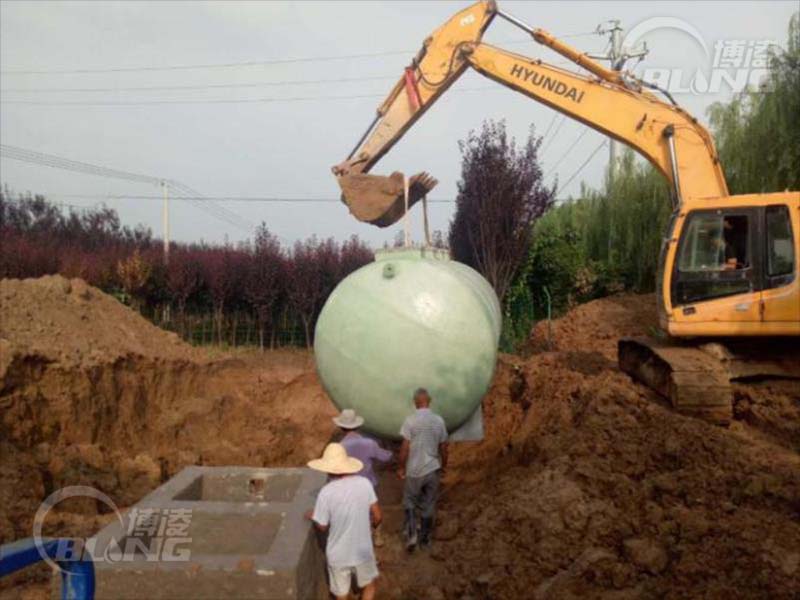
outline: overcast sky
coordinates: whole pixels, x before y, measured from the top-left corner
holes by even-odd
[[[338,188],[329,168],[344,159],[372,118],[375,109],[427,35],[468,2],[47,2],[0,1],[0,139],[2,143],[132,172],[177,180],[208,196],[338,198]],[[601,23],[617,17],[628,31],[641,22],[663,25],[644,36],[651,51],[640,67],[682,69],[687,82],[697,69],[710,74],[715,45],[771,40],[785,45],[788,23],[797,2],[501,2],[499,6],[535,27],[547,29],[584,51],[603,52],[607,38],[590,33]],[[377,173],[429,171],[441,181],[431,197],[453,199],[460,169],[457,141],[487,118],[505,119],[512,134],[523,139],[532,123],[541,134],[551,125],[555,112],[469,71],[372,171]],[[15,190],[43,193],[62,203],[87,207],[103,201],[117,209],[126,224],[144,223],[161,235],[161,209],[156,186],[91,176],[3,159],[1,180]],[[263,220],[286,243],[314,234],[342,239],[355,233],[376,246],[393,237],[399,225],[384,231],[355,221],[340,203],[298,203],[225,202],[222,206],[253,226]],[[591,130],[568,156],[561,158],[585,127],[575,122],[558,120],[545,141],[544,168],[565,183],[604,138]],[[249,234],[183,201],[172,202],[172,238],[178,240],[239,241]],[[484,40],[559,64],[563,59],[531,41],[507,22],[496,18]],[[718,94],[679,93],[676,99],[705,123],[708,104],[731,97],[730,87],[722,86]],[[558,197],[576,193],[581,182],[598,186],[608,157],[603,149]],[[454,205],[439,202],[430,206],[433,228],[446,230]],[[123,90],[121,88],[213,86],[200,89]],[[311,57],[317,60],[270,64],[266,61]],[[202,68],[159,70],[155,67],[206,65]],[[417,209],[412,221],[416,240],[421,219]],[[693,27],[710,54],[687,31]],[[362,80],[320,83],[307,82],[355,78]],[[57,71],[45,74],[17,73],[13,71]],[[260,62],[252,65],[220,66],[227,63]],[[264,102],[226,102],[269,98]],[[116,199],[117,194],[144,197]],[[57,91],[99,89],[108,91]]]

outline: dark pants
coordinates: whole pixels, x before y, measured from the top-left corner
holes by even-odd
[[[435,515],[436,503],[438,496],[440,477],[438,470],[418,478],[406,477],[403,495],[403,505],[405,517],[404,530],[407,540],[415,542],[417,537],[417,525],[415,512],[419,512],[421,520],[421,541],[425,543],[429,542]]]

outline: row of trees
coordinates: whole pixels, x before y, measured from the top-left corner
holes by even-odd
[[[507,350],[528,336],[533,321],[582,301],[623,290],[650,291],[654,288],[661,236],[670,211],[667,182],[650,166],[627,151],[614,175],[598,190],[582,189],[579,197],[553,208],[555,190],[544,187],[538,156],[541,140],[532,131],[523,146],[508,137],[503,123],[486,122],[480,132],[472,132],[460,145],[463,163],[456,210],[447,238],[454,258],[479,270],[495,288],[504,308],[504,343]],[[105,290],[121,294],[145,313],[188,334],[197,315],[211,315],[202,321],[205,338],[236,343],[237,323],[245,319],[262,346],[298,329],[304,342],[310,345],[315,321],[328,294],[344,276],[372,259],[372,251],[355,237],[342,244],[313,237],[287,250],[262,224],[253,241],[238,246],[174,245],[168,265],[161,260],[160,244],[147,229],[122,227],[114,210],[106,208],[67,215],[41,197],[12,197],[6,189],[0,196],[0,277],[25,277],[57,272],[80,277]],[[710,120],[732,193],[779,191],[800,188],[800,18],[795,14],[790,23],[787,50],[772,57],[766,89],[745,91],[726,104],[716,104],[710,110]],[[443,236],[437,232],[436,245],[444,245]]]
[[[164,261],[161,241],[153,238],[149,230],[141,227],[133,229],[122,226],[115,211],[107,208],[65,212],[42,197],[16,196],[6,189],[0,195],[0,277],[35,277],[53,273],[82,278],[105,291],[115,294],[160,324],[177,330],[187,337],[202,335],[205,340],[236,344],[242,325],[246,325],[247,337],[263,346],[283,340],[299,341],[294,333],[299,329],[306,344],[311,344],[315,322],[327,296],[340,280],[374,258],[371,249],[355,236],[340,244],[333,240],[313,237],[285,249],[263,223],[257,230],[253,240],[239,245],[172,244],[168,262]],[[207,336],[196,331],[197,327],[205,327],[210,320]]]
[[[645,292],[654,290],[660,244],[671,209],[668,184],[653,167],[635,158],[633,151],[625,151],[612,181],[608,179],[600,190],[581,189],[580,199],[564,203],[551,211],[536,225],[534,239],[529,248],[526,262],[515,287],[518,297],[529,298],[535,314],[542,315],[547,311],[548,295],[552,310],[559,311],[577,303],[625,290]]]

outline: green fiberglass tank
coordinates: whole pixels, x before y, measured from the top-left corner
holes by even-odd
[[[374,262],[354,272],[341,282],[331,294],[321,312],[315,331],[315,356],[318,373],[326,390],[338,409],[351,408],[364,418],[366,431],[384,438],[397,439],[402,422],[414,410],[412,396],[415,389],[423,387],[428,389],[433,399],[432,409],[443,417],[451,433],[473,416],[489,386],[494,372],[502,316],[497,298],[489,283],[474,270],[450,259],[445,251],[415,248],[378,251]]]

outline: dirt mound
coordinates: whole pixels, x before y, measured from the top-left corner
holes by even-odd
[[[625,295],[596,301],[579,307],[552,324],[552,348],[524,359],[505,358],[487,402],[487,440],[471,448],[456,448],[457,461],[443,503],[444,531],[432,559],[441,561],[434,580],[420,582],[408,597],[442,594],[447,597],[504,598],[798,597],[800,593],[800,457],[796,448],[800,414],[800,383],[786,381],[736,387],[739,419],[726,429],[674,413],[663,401],[619,371],[615,362],[617,336],[647,334],[656,324],[654,297]],[[534,330],[532,347],[544,346],[548,327],[542,323]],[[468,481],[481,480],[479,485],[463,485],[468,471]]]
[[[0,541],[30,535],[33,516],[42,499],[64,485],[91,485],[110,495],[120,506],[130,505],[188,464],[300,466],[319,452],[334,430],[329,418],[335,412],[314,374],[312,358],[304,351],[212,355],[184,344],[175,336],[156,327],[111,297],[77,279],[47,277],[36,280],[3,280],[0,284],[0,355]],[[64,503],[63,511],[86,515],[86,528],[80,530],[80,519],[67,520],[68,530],[53,529],[61,534],[93,534],[94,505]]]
[[[655,330],[657,326],[656,298],[654,294],[641,295],[629,294],[621,294],[578,305],[562,318],[553,321],[549,326],[547,321],[540,321],[532,332],[529,346],[533,352],[549,350],[561,350],[573,353],[588,352],[596,352],[616,364],[617,341],[620,337],[645,335]]]
[[[36,279],[17,280],[7,279],[0,281],[0,337],[4,342],[3,354],[6,360],[15,354],[36,355],[40,361],[57,362],[64,366],[105,363],[124,356],[146,356],[152,359],[172,359],[201,358],[201,354],[180,340],[178,336],[157,327],[110,296],[90,286],[80,279],[67,279],[57,274]]]

